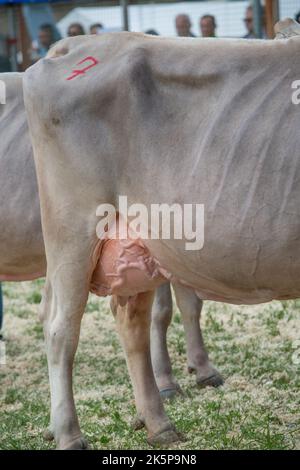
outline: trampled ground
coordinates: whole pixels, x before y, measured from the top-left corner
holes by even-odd
[[[300,449],[300,301],[272,303],[253,307],[242,307],[206,302],[203,314],[203,332],[212,360],[226,378],[226,384],[220,389],[199,389],[195,384],[195,376],[187,374],[184,333],[179,314],[176,310],[169,332],[169,346],[175,373],[185,393],[184,399],[179,398],[166,404],[167,412],[180,431],[184,433],[186,440],[172,448],[177,449]],[[7,366],[0,366],[0,449],[46,449],[54,445],[43,440],[42,433],[47,426],[49,417],[49,393],[46,360],[44,350],[42,328],[37,318],[38,304],[41,296],[42,280],[29,283],[5,284],[5,326],[7,357]],[[133,396],[127,372],[125,360],[108,306],[108,301],[91,296],[83,319],[80,345],[77,353],[75,369],[75,395],[80,422],[91,447],[97,449],[147,449],[145,430],[133,432],[129,424],[134,414]]]

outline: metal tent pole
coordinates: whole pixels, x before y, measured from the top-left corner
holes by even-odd
[[[266,18],[266,26],[267,34],[268,38],[273,39],[274,37],[274,27],[275,23],[279,20],[279,1],[277,0],[265,0]]]
[[[123,30],[125,31],[129,31],[129,26],[128,9],[128,0],[120,0],[120,4],[122,9],[123,23]]]
[[[16,28],[16,23],[15,10],[14,5],[9,5],[7,10],[8,18],[8,27],[10,43],[10,60],[12,71],[17,71],[18,67],[17,60],[17,52],[16,35],[17,37]]]
[[[252,0],[253,13],[254,27],[254,31],[257,38],[261,38],[263,37],[262,20],[262,9],[261,5],[260,0]]]

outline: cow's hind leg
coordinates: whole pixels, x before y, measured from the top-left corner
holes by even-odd
[[[156,384],[152,367],[150,351],[150,333],[151,309],[153,298],[153,292],[145,292],[132,297],[123,305],[120,298],[113,296],[111,303],[112,310],[116,318],[117,326],[126,355],[127,363],[133,386],[138,416],[141,423],[144,423],[148,432],[148,442],[153,445],[156,444],[169,444],[178,440],[179,437],[170,421],[165,413],[162,401]]]
[[[58,449],[87,449],[87,444],[81,433],[75,407],[72,386],[72,376],[73,362],[79,339],[80,325],[88,294],[86,278],[81,274],[81,266],[69,262],[57,269],[53,275],[48,274],[41,309],[41,318],[44,328],[49,374],[51,397],[51,409],[50,430],[44,434],[47,439],[55,438]]]
[[[167,347],[167,330],[171,322],[172,316],[172,297],[169,283],[165,283],[156,289],[155,296],[152,308],[151,335],[151,355],[153,368],[156,381],[158,387],[162,398],[170,398],[174,396],[178,393],[182,393],[178,383],[173,376],[171,363]]]
[[[219,372],[214,367],[211,363],[205,348],[200,325],[200,316],[203,303],[192,290],[184,287],[178,284],[172,284],[174,289],[177,304],[182,316],[186,338],[187,348],[188,368],[189,372],[196,372],[196,380],[198,385],[202,387],[209,386],[217,387],[223,384],[223,379]]]

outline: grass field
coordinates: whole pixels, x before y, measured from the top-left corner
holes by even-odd
[[[203,333],[212,359],[227,381],[221,389],[200,389],[196,386],[194,376],[187,373],[184,334],[179,314],[176,310],[169,332],[169,346],[175,374],[184,391],[184,399],[178,398],[166,404],[167,412],[177,427],[185,436],[186,440],[172,447],[176,449],[300,449],[300,301],[289,301],[246,307],[224,305],[206,301],[203,314]],[[42,328],[37,318],[38,305],[41,295],[42,281],[4,285],[5,305],[5,329],[7,356],[7,366],[0,366],[0,449],[46,449],[54,445],[43,440],[42,433],[47,426],[49,418],[49,394],[46,359],[44,351]],[[106,299],[91,296],[82,323],[81,341],[76,358],[74,383],[77,408],[82,429],[92,449],[148,449],[145,431],[132,431],[130,424],[135,412],[132,392],[123,355]]]

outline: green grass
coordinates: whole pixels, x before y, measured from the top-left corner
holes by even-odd
[[[186,357],[186,346],[179,312],[175,311],[174,320],[170,328],[168,342],[176,376],[184,391],[184,397],[165,404],[167,412],[177,427],[185,435],[185,440],[172,448],[179,449],[300,449],[300,366],[293,358],[298,347],[296,341],[300,339],[300,300],[285,302],[278,302],[257,306],[240,307],[209,302],[205,303],[203,314],[203,334],[212,359],[227,381],[221,389],[199,389],[196,385],[194,375],[187,374]],[[78,413],[82,429],[93,449],[148,449],[145,430],[133,432],[130,425],[135,413],[132,389],[129,380],[124,357],[109,309],[108,300],[91,296],[83,319],[81,337],[74,370],[74,389]],[[49,393],[46,360],[44,350],[42,327],[38,321],[38,304],[41,298],[42,280],[29,283],[5,284],[5,335],[7,339],[7,365],[0,367],[0,449],[50,449],[54,445],[43,440],[42,433],[47,426],[49,418]]]

